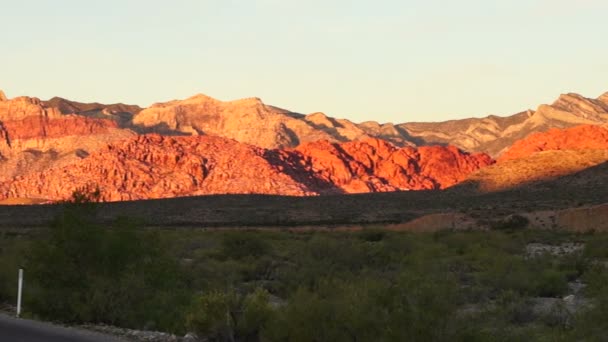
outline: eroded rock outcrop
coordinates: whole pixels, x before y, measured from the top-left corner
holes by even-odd
[[[58,108],[46,106],[44,102],[36,98],[24,97],[18,97],[10,100],[0,101],[0,153],[2,157],[0,164],[0,180],[6,180],[16,176],[44,170],[50,167],[57,167],[71,163],[80,159],[110,142],[130,137],[135,134],[128,130],[119,128],[118,124],[115,120],[91,118],[78,115],[64,115]]]
[[[308,195],[445,188],[463,179],[471,172],[492,163],[491,157],[481,154],[471,155],[452,147],[398,148],[377,138],[339,144],[321,141],[303,145],[295,149],[269,150],[214,136],[172,137],[156,135],[145,135],[114,143],[78,162],[61,168],[52,168],[39,173],[18,177],[11,181],[0,184],[0,198],[42,198],[56,200],[68,198],[75,189],[99,186],[105,200],[111,201],[198,195],[206,194],[247,193],[293,195]]]
[[[137,114],[133,119],[133,124],[144,132],[150,131],[165,134],[172,134],[179,133],[191,135],[215,135],[266,148],[294,147],[306,140],[328,139],[333,140],[332,136],[307,124],[299,115],[267,105],[257,98],[251,98],[225,102],[214,99],[205,95],[200,94],[184,100],[179,100],[155,104]]]
[[[526,138],[515,142],[498,160],[502,162],[513,159],[523,158],[535,153],[542,151],[559,150],[584,150],[589,149],[602,150],[608,150],[608,130],[604,126],[588,125],[583,125],[565,129],[557,129],[555,128],[545,132],[535,133],[530,135]]]
[[[431,146],[418,148],[406,147],[398,148],[382,139],[369,138],[340,144],[321,141],[304,144],[292,150],[278,151],[270,151],[270,154],[276,153],[279,160],[292,166],[293,172],[285,168],[285,172],[293,173],[295,178],[305,176],[314,182],[311,186],[321,192],[326,188],[336,188],[342,192],[353,193],[406,190],[441,189],[454,185],[463,179],[470,173],[493,162],[490,157],[484,154],[471,155],[461,151],[454,147]],[[292,165],[300,165],[299,169]]]

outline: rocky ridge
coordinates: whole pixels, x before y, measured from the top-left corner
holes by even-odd
[[[229,193],[238,194],[256,193],[260,194],[303,195],[404,190],[436,189],[448,187],[465,178],[467,174],[493,162],[489,156],[482,154],[471,155],[452,147],[398,148],[384,141],[376,139],[339,144],[323,141],[303,145],[297,149],[269,150],[214,136],[172,137],[153,134],[140,136],[111,144],[76,163],[63,167],[51,168],[39,173],[22,176],[0,184],[0,198],[42,198],[56,200],[69,198],[75,189],[99,186],[105,201],[113,201]]]
[[[119,123],[110,119],[100,119],[71,114],[64,114],[57,108],[48,106],[37,98],[19,97],[9,100],[5,98],[0,103],[0,154],[2,158],[0,165],[0,180],[7,180],[13,177],[64,165],[77,161],[111,142],[132,137],[136,133],[119,127]]]
[[[514,142],[532,133],[545,131],[551,128],[565,128],[583,124],[594,125],[608,123],[608,92],[595,100],[576,94],[562,94],[552,105],[540,105],[536,111],[528,110],[511,116],[501,117],[493,115],[483,118],[473,118],[440,122],[415,122],[396,124],[370,121],[357,124],[347,120],[332,118],[322,113],[304,115],[266,105],[259,98],[254,98],[225,102],[201,94],[187,99],[158,103],[138,113],[133,119],[133,124],[143,130],[163,133],[198,134],[208,134],[226,137],[265,148],[294,147],[302,143],[320,140],[328,140],[334,142],[344,142],[370,137],[386,140],[398,146],[451,145],[472,152],[485,152],[497,157]]]
[[[435,123],[380,124],[376,122],[355,123],[329,117],[322,113],[304,115],[264,104],[259,98],[251,98],[225,102],[203,95],[156,104],[144,110],[137,106],[118,104],[81,103],[58,98],[45,101],[29,97],[8,98],[0,93],[0,166],[1,198],[64,199],[76,188],[97,184],[104,188],[107,201],[227,193],[253,193],[295,195],[309,195],[431,189],[444,189],[467,179],[485,189],[501,189],[534,180],[581,170],[572,165],[593,166],[603,160],[600,152],[582,152],[577,158],[564,153],[566,162],[559,166],[559,151],[534,157],[535,152],[556,150],[608,150],[608,129],[601,127],[608,118],[608,92],[596,99],[588,99],[576,94],[565,94],[552,104],[508,117],[493,116]],[[461,150],[463,146],[473,151],[483,148],[500,155],[500,165],[480,170],[494,162],[487,154],[467,154]],[[573,127],[563,131],[554,129],[544,133],[533,133],[555,127]],[[165,135],[144,135],[148,131]]]
[[[527,157],[534,153],[553,150],[585,150],[589,149],[600,150],[608,150],[608,129],[604,126],[586,125],[582,125],[566,129],[560,129],[554,128],[545,132],[534,133],[523,139],[517,141],[499,158],[499,162],[515,159]]]

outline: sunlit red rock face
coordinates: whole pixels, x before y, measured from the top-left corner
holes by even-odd
[[[572,186],[578,189],[582,187],[591,188],[605,184],[605,164],[608,160],[608,129],[602,126],[588,125],[583,125],[565,129],[552,129],[545,132],[532,134],[525,138],[514,143],[499,159],[497,164],[470,174],[467,179],[452,190],[471,190],[485,192],[506,190],[524,186],[528,189],[545,189],[542,182],[553,182],[551,186]]]
[[[105,148],[74,164],[16,178],[12,181],[0,184],[0,198],[43,198],[56,200],[68,198],[76,188],[99,186],[106,201],[112,201],[210,194],[247,193],[298,195],[404,190],[435,189],[450,186],[463,179],[471,172],[492,162],[491,158],[483,154],[470,155],[453,147],[397,148],[383,141],[375,139],[339,144],[334,144],[322,141],[303,145],[296,149],[284,150],[268,150],[223,138],[210,136],[174,137],[155,135],[144,135],[109,145]]]
[[[119,128],[115,120],[91,118],[77,115],[64,115],[56,108],[47,106],[37,98],[21,97],[10,100],[3,96],[0,100],[0,153],[2,157],[0,164],[0,180],[6,180],[18,175],[22,175],[68,164],[82,158],[110,142],[134,136],[132,131]]]
[[[533,154],[541,151],[560,150],[585,150],[590,149],[597,150],[608,149],[608,131],[605,127],[592,125],[582,125],[566,129],[552,129],[546,132],[532,134],[525,138],[516,142],[499,158],[499,162],[526,157]]]
[[[333,188],[348,193],[407,190],[439,189],[449,187],[462,180],[470,173],[493,162],[491,158],[484,154],[467,154],[454,147],[445,147],[435,146],[415,148],[409,147],[398,148],[383,140],[371,138],[339,144],[322,141],[304,144],[292,150],[277,150],[269,151],[269,155],[279,160],[279,164],[286,164],[290,167],[284,167],[284,171],[298,179],[305,176],[304,183],[312,181],[311,187],[322,193]]]

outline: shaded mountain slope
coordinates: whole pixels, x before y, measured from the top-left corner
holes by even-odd
[[[142,108],[136,105],[128,105],[120,103],[114,104],[88,103],[84,103],[73,101],[58,97],[54,97],[47,101],[43,101],[43,104],[47,107],[56,108],[63,114],[76,114],[89,117],[111,119],[117,121],[122,126],[129,126],[134,115],[140,112]]]

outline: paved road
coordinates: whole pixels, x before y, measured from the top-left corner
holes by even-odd
[[[13,318],[4,314],[0,314],[0,342],[112,342],[125,341],[113,337],[78,329],[61,327],[46,323],[29,320]]]

